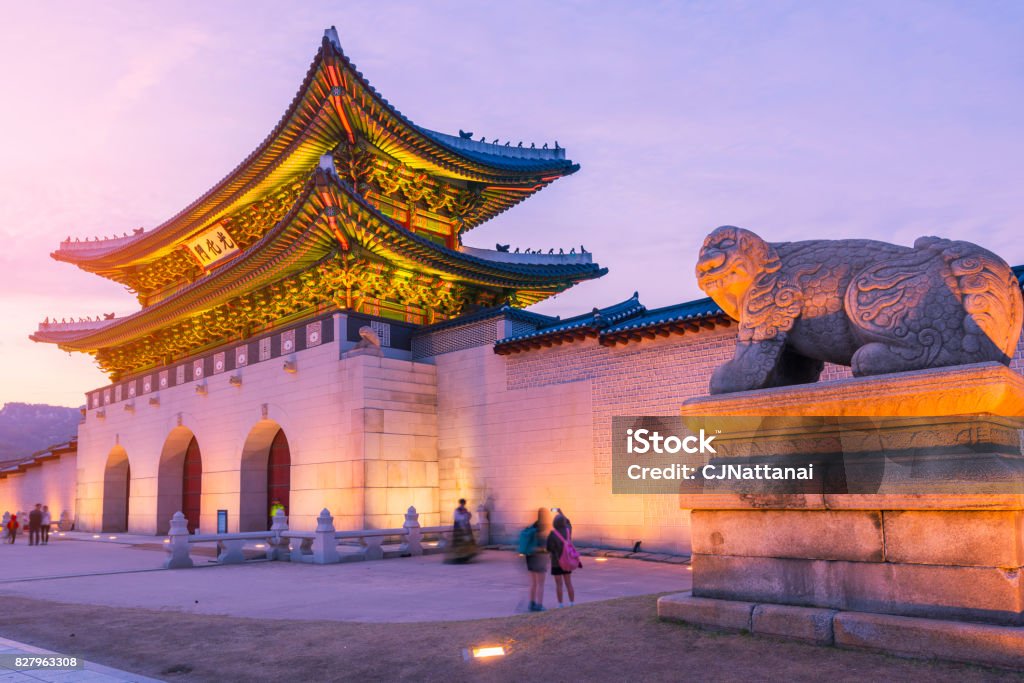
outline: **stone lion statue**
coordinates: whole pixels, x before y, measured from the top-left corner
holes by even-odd
[[[382,342],[376,331],[368,325],[364,325],[359,328],[358,332],[361,340],[356,344],[355,349],[367,348],[373,350],[381,350]]]
[[[729,315],[740,322],[735,356],[714,371],[709,392],[717,394],[817,381],[826,362],[850,366],[855,377],[989,361],[1009,362],[1015,351],[1024,316],[1021,289],[1009,266],[994,254],[972,243],[933,237],[920,237],[912,248],[871,240],[814,240],[770,244],[751,231],[725,225],[713,231],[703,243],[695,270],[699,286]]]

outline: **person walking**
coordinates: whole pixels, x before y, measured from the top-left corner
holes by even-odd
[[[571,577],[573,570],[564,568],[559,561],[567,544],[571,544],[572,527],[570,521],[559,508],[552,524],[552,531],[548,536],[546,544],[547,551],[551,558],[551,573],[554,578],[556,586],[556,595],[559,608],[564,607],[563,597],[566,592],[570,606],[574,606],[575,593]]]
[[[20,526],[17,518],[17,514],[12,514],[7,525],[9,543],[14,545],[17,533]]]
[[[41,504],[37,503],[34,508],[29,514],[29,545],[39,545],[41,532],[42,515]]]
[[[48,506],[43,505],[42,510],[41,528],[42,536],[42,544],[46,545],[48,542],[52,521],[51,515]]]
[[[546,541],[551,525],[550,520],[551,516],[548,508],[539,508],[536,521],[521,531],[519,542],[519,552],[525,556],[526,564],[530,579],[529,592],[530,603],[529,610],[537,612],[544,611],[543,602],[544,585],[548,564],[548,554],[546,550]]]
[[[445,559],[445,563],[454,564],[467,563],[477,555],[478,551],[471,525],[472,513],[466,508],[466,499],[459,499],[459,506],[454,510],[453,518],[452,543]]]

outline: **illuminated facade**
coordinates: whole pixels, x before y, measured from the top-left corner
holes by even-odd
[[[32,338],[93,355],[112,383],[88,393],[75,456],[63,453],[60,466],[20,466],[0,471],[0,510],[24,508],[37,501],[68,512],[79,529],[165,533],[172,513],[184,509],[192,527],[214,531],[218,510],[227,510],[230,530],[266,529],[271,502],[285,504],[293,528],[311,529],[321,508],[330,508],[339,529],[399,527],[407,507],[415,505],[425,525],[446,522],[459,497],[489,506],[493,535],[509,542],[538,506],[558,506],[570,513],[580,543],[680,552],[689,550],[689,516],[673,495],[611,495],[611,416],[631,414],[676,415],[683,400],[706,392],[711,371],[733,353],[736,326],[714,303],[706,299],[649,311],[637,297],[571,319],[558,319],[521,309],[605,271],[585,252],[539,254],[469,248],[461,236],[577,168],[563,150],[494,144],[433,132],[413,124],[376,92],[342,52],[331,28],[291,106],[264,142],[216,186],[161,226],[112,240],[63,242],[53,257],[128,286],[142,307],[127,317],[77,322],[45,321]],[[49,471],[62,482],[51,496],[39,483]],[[844,375],[846,368],[829,367],[823,379]],[[1020,348],[1012,366],[1021,370]]]

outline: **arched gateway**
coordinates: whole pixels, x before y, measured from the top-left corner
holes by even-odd
[[[192,431],[186,427],[180,426],[172,430],[166,440],[160,456],[157,487],[158,489],[156,530],[158,534],[167,534],[171,516],[178,511],[182,511],[187,518],[189,532],[194,534],[200,523],[202,490],[202,463],[199,445]]]
[[[103,504],[102,511],[101,530],[105,532],[124,532],[128,531],[130,487],[130,465],[126,451],[122,446],[118,445],[111,450],[108,456],[104,472]]]
[[[257,531],[269,528],[271,506],[275,500],[283,505],[286,513],[290,513],[290,481],[291,457],[289,444],[284,432],[278,423],[272,420],[262,420],[250,431],[243,448],[240,470],[240,498],[239,531]]]

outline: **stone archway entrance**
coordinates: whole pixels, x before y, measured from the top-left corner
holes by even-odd
[[[193,436],[186,450],[184,458],[182,481],[182,510],[188,521],[188,530],[190,534],[194,534],[199,524],[201,512],[202,482],[202,463],[200,451],[196,438]]]
[[[118,445],[111,450],[108,456],[104,473],[103,501],[101,525],[101,532],[124,532],[128,531],[130,490],[131,481],[129,460],[125,449]]]
[[[283,505],[286,515],[290,510],[290,472],[291,462],[289,445],[283,429],[279,429],[272,442],[270,448],[267,466],[267,494],[266,507],[268,513],[275,501]],[[268,515],[268,525],[272,522]]]
[[[240,467],[240,498],[239,531],[259,531],[268,529],[271,522],[270,507],[275,500],[284,505],[286,514],[290,514],[290,493],[291,451],[286,435],[278,423],[272,420],[262,420],[251,429],[244,445]]]
[[[190,533],[194,533],[200,525],[202,489],[202,464],[200,448],[193,432],[185,426],[179,426],[170,431],[161,453],[157,481],[157,510],[156,531],[158,535],[167,534],[171,517],[176,511],[182,511],[186,516]]]

